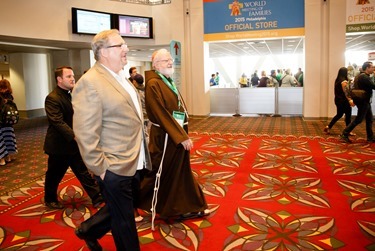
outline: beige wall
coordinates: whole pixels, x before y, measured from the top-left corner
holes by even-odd
[[[181,91],[186,101],[190,115],[208,116],[210,112],[209,87],[205,84],[204,71],[206,67],[204,46],[203,39],[203,0],[186,0],[172,1],[172,4],[162,5],[152,7],[138,4],[127,4],[119,2],[106,0],[73,0],[55,1],[35,0],[31,1],[15,0],[2,0],[2,9],[6,10],[0,17],[0,23],[5,24],[0,26],[0,35],[71,41],[80,41],[89,42],[93,36],[71,34],[71,7],[133,15],[153,16],[154,22],[155,38],[151,40],[127,39],[128,44],[164,45],[168,46],[171,40],[181,41],[182,47]],[[333,82],[339,68],[344,65],[345,37],[345,15],[346,1],[338,0],[305,0],[305,24],[306,28],[305,45],[305,78],[303,116],[308,119],[319,119],[329,117],[335,114],[335,107],[333,101]],[[88,52],[75,51],[67,53],[59,55],[54,55],[49,70],[51,75],[54,66],[64,61],[75,65],[80,70],[75,74],[79,75],[89,63],[89,57]],[[43,85],[32,88],[40,88],[51,85],[51,80],[47,83],[35,83],[35,81],[24,81],[33,85]],[[29,107],[26,101],[24,109],[37,109],[38,107]],[[29,65],[22,68],[27,69],[33,66]]]
[[[345,57],[344,59],[345,47],[346,1],[338,0],[323,1],[321,0],[309,0],[305,2],[305,66],[304,93],[303,116],[307,119],[317,119],[331,117],[335,114],[336,110],[334,103],[334,94],[333,90],[334,82],[339,68],[345,65]]]
[[[64,41],[75,42],[90,42],[93,36],[72,34],[71,21],[71,7],[114,13],[143,16],[150,16],[154,18],[154,39],[125,39],[129,45],[161,45],[168,47],[171,40],[184,41],[183,1],[175,1],[167,5],[151,6],[136,4],[128,4],[116,1],[102,0],[73,0],[55,1],[35,0],[31,1],[11,0],[2,0],[1,5],[4,14],[0,16],[0,23],[5,24],[0,26],[0,35],[5,36]],[[9,54],[11,64],[0,68],[3,73],[8,69],[9,75],[1,74],[10,79],[19,109],[24,112],[39,110],[44,111],[44,98],[55,85],[53,77],[53,71],[57,66],[66,65],[73,66],[77,80],[92,63],[88,47],[87,50],[54,51],[50,53],[35,55],[28,53]],[[35,61],[27,59],[35,59],[41,57],[47,59],[41,65],[36,65]],[[145,70],[150,69],[149,64],[145,63],[141,68]],[[24,75],[29,72],[37,72],[39,76]],[[41,90],[37,95],[33,90]],[[137,64],[136,59],[130,59]],[[40,72],[40,66],[45,70]],[[182,83],[187,82],[182,79]]]

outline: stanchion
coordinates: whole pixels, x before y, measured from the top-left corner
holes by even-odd
[[[272,116],[271,114],[271,117],[281,117],[281,115],[279,113],[279,105],[278,107],[279,101],[278,103],[279,99],[278,93],[279,83],[277,83],[275,87],[275,112]]]
[[[239,101],[239,86],[237,86],[237,91],[235,96],[236,102],[237,100],[236,105],[237,103],[236,108],[236,110],[234,115],[232,116],[237,117],[243,116],[239,113],[240,106]]]

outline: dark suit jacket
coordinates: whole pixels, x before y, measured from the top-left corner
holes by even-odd
[[[71,102],[71,97],[67,90],[64,90],[57,86],[46,98],[45,101],[45,109],[49,124],[46,135],[44,145],[44,151],[48,154],[73,154],[79,151],[76,141],[74,139],[74,133],[72,128],[73,114],[73,110]]]

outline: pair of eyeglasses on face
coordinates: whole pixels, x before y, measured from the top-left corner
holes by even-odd
[[[125,43],[120,43],[122,44],[111,45],[104,47],[107,48],[127,48],[127,44]]]
[[[158,60],[158,62],[168,63],[171,62],[169,63],[174,63],[174,60],[172,59],[166,59],[164,60]]]

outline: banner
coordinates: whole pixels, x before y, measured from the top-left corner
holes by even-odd
[[[375,0],[346,0],[347,4],[347,12],[346,33],[361,32],[375,32]]]
[[[263,0],[259,1],[239,0],[204,0],[204,40],[209,41],[256,38],[294,36],[304,36],[304,0]]]

